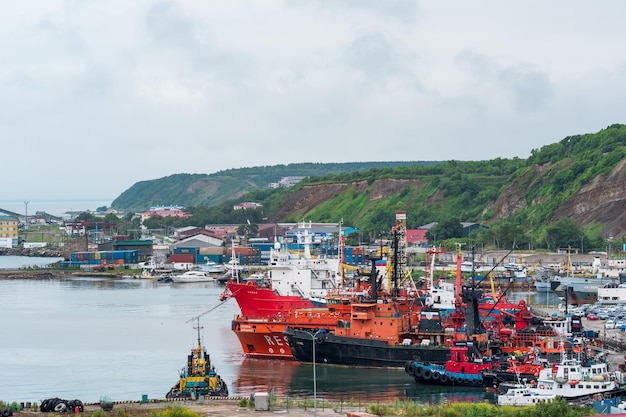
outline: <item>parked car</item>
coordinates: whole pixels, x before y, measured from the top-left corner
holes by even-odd
[[[588,314],[586,318],[589,320],[599,320],[599,316],[595,314]]]
[[[616,324],[615,320],[611,319],[608,319],[605,323],[605,329],[614,329]]]

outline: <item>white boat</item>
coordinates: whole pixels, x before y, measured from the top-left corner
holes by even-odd
[[[556,394],[541,394],[532,392],[526,384],[513,384],[509,387],[507,387],[506,393],[497,395],[497,405],[511,405],[518,406],[535,405],[541,403],[551,402],[556,398]]]
[[[203,271],[210,274],[210,273],[214,273],[221,274],[225,273],[228,269],[225,265],[221,264],[219,264],[210,260],[208,260],[204,266],[202,268]]]
[[[562,397],[567,400],[592,399],[596,397],[601,397],[605,394],[609,394],[620,391],[620,387],[619,372],[609,372],[607,363],[593,363],[587,366],[583,366],[580,361],[573,359],[564,359],[559,363],[554,363],[552,367],[541,370],[535,384],[529,387],[529,391],[534,394],[543,395],[556,395]]]
[[[211,282],[216,280],[214,278],[203,271],[197,270],[191,270],[185,272],[182,274],[172,276],[172,282],[177,283],[184,283],[205,282]]]

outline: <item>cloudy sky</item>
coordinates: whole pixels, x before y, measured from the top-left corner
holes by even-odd
[[[6,3],[0,16],[0,141],[2,148],[1,199],[90,198],[112,200],[135,183],[179,173],[213,173],[224,169],[303,162],[332,162],[418,160],[480,160],[501,157],[527,158],[532,150],[575,134],[594,133],[614,123],[624,123],[626,88],[626,2],[557,1],[263,0],[190,0],[186,1],[120,0],[37,0]]]

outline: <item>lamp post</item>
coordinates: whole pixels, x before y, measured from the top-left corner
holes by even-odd
[[[316,349],[316,339],[318,334],[324,330],[325,329],[319,329],[313,334],[312,335],[312,353],[313,375],[313,383],[314,405],[314,417],[316,417],[316,357],[315,353]]]

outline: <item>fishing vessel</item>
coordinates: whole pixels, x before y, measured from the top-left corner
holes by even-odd
[[[166,395],[167,399],[178,398],[199,399],[203,396],[210,396],[223,397],[228,396],[228,390],[227,385],[217,373],[211,362],[210,357],[202,343],[201,344],[199,318],[198,324],[196,328],[198,333],[196,347],[191,349],[191,353],[187,358],[187,363],[186,367],[182,368],[179,373],[179,379]]]
[[[267,281],[259,285],[255,282],[245,282],[237,277],[229,279],[226,283],[226,290],[220,295],[222,300],[234,298],[241,310],[241,317],[248,318],[270,318],[285,314],[292,309],[308,308],[325,304],[326,296],[330,290],[339,290],[340,264],[339,258],[313,258],[310,251],[311,237],[309,233],[311,223],[302,225],[304,231],[303,240],[303,256],[291,254],[286,246],[276,242],[270,254],[269,269],[267,273]]]
[[[608,277],[599,272],[600,266],[600,259],[595,257],[592,269],[592,273],[580,272],[576,272],[573,267],[570,255],[568,251],[567,264],[561,269],[561,273],[552,277],[551,282],[556,294],[562,297],[568,297],[571,304],[576,304],[593,303],[597,301],[598,289],[610,283],[614,283],[619,282],[614,278]]]
[[[406,258],[405,250],[405,212],[397,212],[392,244],[390,269],[387,276],[389,282],[384,289],[384,278],[378,275],[376,266],[381,257],[382,251],[370,257],[371,267],[369,278],[370,291],[359,301],[350,303],[350,318],[339,323],[333,328],[315,328],[302,323],[296,326],[288,326],[285,331],[292,353],[297,360],[304,362],[312,362],[314,355],[321,363],[356,366],[385,367],[403,367],[407,361],[416,357],[434,363],[445,363],[449,358],[454,332],[449,319],[444,320],[440,310],[427,308],[423,303],[423,294],[410,286],[413,281],[407,276],[404,262]],[[457,270],[457,276],[460,281],[461,273],[460,266]]]
[[[582,400],[586,399],[590,401],[596,398],[601,398],[607,395],[616,395],[625,393],[620,384],[620,371],[610,372],[607,364],[603,362],[597,363],[593,362],[583,363],[577,359],[564,357],[560,363],[554,363],[551,367],[541,370],[535,382],[529,386],[529,391],[534,394],[545,395],[556,395],[568,400]]]

